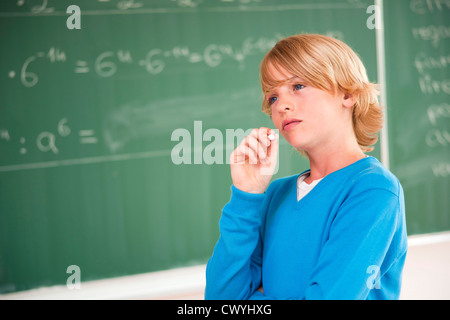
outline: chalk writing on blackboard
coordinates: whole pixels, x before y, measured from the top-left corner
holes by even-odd
[[[52,46],[47,50],[35,53],[26,58],[21,67],[20,72],[20,80],[22,85],[29,88],[36,86],[39,82],[40,78],[32,66],[36,63],[46,61],[52,64],[62,63],[64,64],[69,63],[73,65],[73,72],[76,74],[87,74],[93,71],[101,78],[108,78],[114,76],[121,68],[134,65],[140,67],[145,72],[151,75],[158,75],[168,68],[172,63],[199,64],[206,66],[210,68],[215,68],[227,61],[236,64],[237,69],[241,71],[245,69],[245,60],[250,56],[258,54],[263,54],[275,44],[277,40],[284,36],[278,34],[270,38],[245,38],[240,45],[236,46],[229,44],[208,44],[201,48],[196,50],[188,46],[178,45],[166,49],[160,48],[155,48],[151,49],[142,57],[137,57],[137,54],[130,49],[108,50],[99,53],[94,59],[90,58],[81,57],[73,59],[71,55],[64,50],[56,46]],[[16,70],[10,70],[8,73],[9,78],[15,78],[17,74]]]
[[[61,142],[60,139],[68,137],[72,134],[72,130],[69,124],[69,119],[65,117],[60,119],[56,125],[55,130],[45,130],[40,132],[34,137],[28,137],[22,136],[18,137],[12,136],[8,128],[0,128],[0,143],[15,143],[15,141],[19,141],[19,148],[18,150],[21,155],[25,155],[28,153],[28,149],[34,147],[39,151],[45,153],[59,154],[60,150],[59,146]],[[79,143],[84,145],[97,144],[99,140],[94,129],[87,128],[89,129],[79,129],[78,132]]]

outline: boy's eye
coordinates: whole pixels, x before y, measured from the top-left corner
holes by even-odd
[[[304,88],[305,86],[301,84],[298,84],[294,85],[294,87],[295,90],[300,90]]]
[[[269,105],[271,105],[276,102],[278,98],[275,96],[271,97],[269,97],[268,100]]]

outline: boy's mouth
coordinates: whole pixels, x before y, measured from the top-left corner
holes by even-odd
[[[292,118],[288,118],[282,122],[282,127],[284,131],[288,131],[292,129],[302,122],[302,120]]]

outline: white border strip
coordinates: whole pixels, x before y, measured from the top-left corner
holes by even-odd
[[[47,287],[25,291],[0,295],[0,300],[110,300],[143,299],[165,299],[170,300],[183,299],[188,300],[193,298],[198,299],[203,298],[204,290],[206,283],[205,273],[206,271],[206,265],[199,265],[197,266],[180,268],[143,274],[126,276],[114,278],[83,282],[80,289],[69,290],[66,286],[59,286]],[[441,243],[446,242],[450,242],[450,231],[443,232],[409,236],[408,239],[408,246],[411,247]]]
[[[381,161],[388,170],[390,166],[389,157],[388,126],[387,115],[387,104],[386,81],[385,49],[384,28],[383,0],[375,0],[375,4],[377,9],[376,14],[376,38],[377,60],[377,69],[378,81],[380,88],[380,103],[384,108],[384,114],[383,127],[380,134],[380,147]]]
[[[205,275],[206,265],[198,265],[200,266],[187,267],[149,273],[112,278],[85,282],[81,281],[81,287],[80,289],[69,289],[63,285],[35,289],[31,290],[0,295],[0,300],[126,300],[131,299],[135,300],[144,299],[148,300],[153,299],[190,299],[194,294],[195,298],[203,298],[204,290],[206,283]],[[81,269],[81,280],[83,276]]]
[[[419,235],[408,236],[408,246],[411,247],[440,243],[445,242],[450,242],[450,234],[449,230],[444,232],[434,233]]]

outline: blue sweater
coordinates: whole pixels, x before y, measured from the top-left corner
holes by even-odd
[[[231,200],[224,206],[219,225],[221,234],[206,268],[205,299],[399,299],[402,271],[407,250],[407,244],[403,190],[398,180],[373,157],[367,157],[326,176],[303,198],[298,203],[296,194],[298,174],[273,181],[264,194],[250,194],[231,186]],[[256,290],[263,285],[264,294]]]

